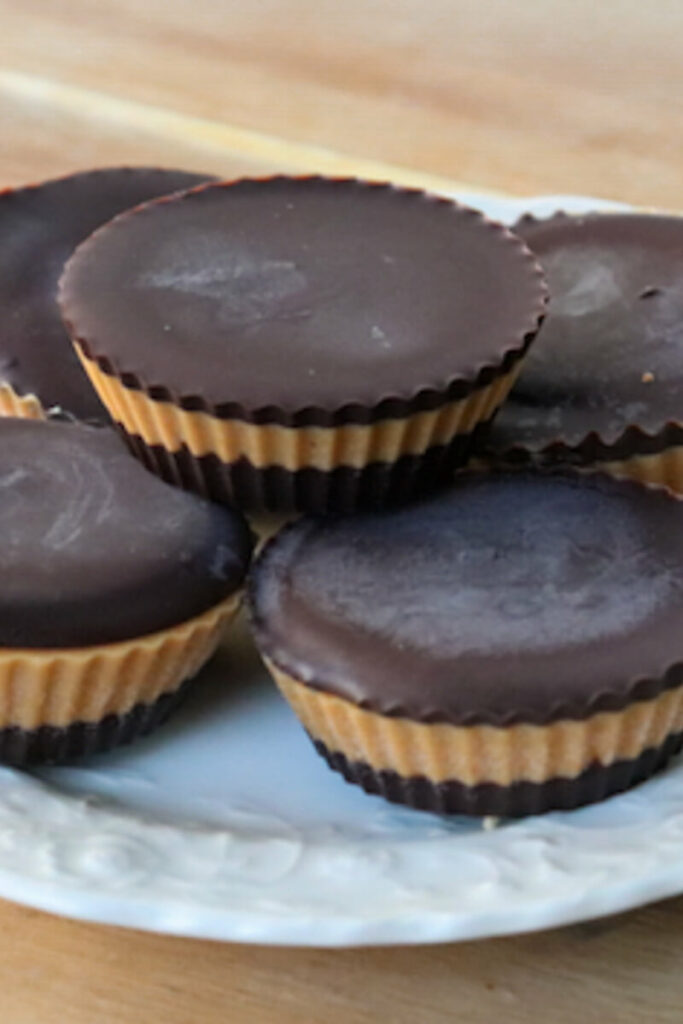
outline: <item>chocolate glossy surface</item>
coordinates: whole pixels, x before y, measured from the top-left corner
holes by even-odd
[[[344,697],[364,708],[423,721],[447,721],[455,724],[541,722],[615,708],[681,682],[683,651],[683,504],[664,493],[598,476],[535,474],[529,471],[496,475],[465,474],[448,493],[401,511],[334,522],[307,520],[286,530],[266,550],[255,570],[252,587],[255,632],[260,646],[279,667],[306,684]]]
[[[131,457],[114,431],[63,423],[0,419],[0,644],[4,647],[76,647],[134,638],[181,623],[213,606],[238,589],[245,573],[251,547],[248,529],[241,516],[160,482]]]
[[[560,214],[546,220],[524,218],[514,227],[537,256],[546,271],[551,294],[550,309],[511,395],[500,412],[491,435],[491,446],[499,451],[516,444],[538,452],[557,441],[574,448],[594,434],[593,446],[617,445],[625,432],[633,428],[656,435],[666,424],[683,422],[683,218],[642,214],[595,214],[577,217]],[[634,454],[632,440],[615,454],[621,456]]]
[[[221,414],[279,419],[291,412],[328,410],[414,396],[420,390],[441,392],[455,381],[466,393],[481,372],[499,373],[502,362],[533,336],[545,305],[545,291],[538,267],[526,249],[509,232],[472,211],[423,194],[347,181],[282,178],[213,186],[171,202],[153,204],[97,233],[70,261],[61,284],[62,309],[74,335],[105,369],[123,375],[126,385],[150,388],[152,395]]]
[[[117,168],[78,174],[36,186],[0,192],[0,380],[9,384],[20,395],[35,394],[47,409],[56,407],[76,419],[98,424],[109,422],[109,417],[86,378],[63,325],[56,300],[57,285],[64,263],[78,244],[97,228],[121,212],[147,200],[199,184],[209,177],[180,171],[142,168]]]

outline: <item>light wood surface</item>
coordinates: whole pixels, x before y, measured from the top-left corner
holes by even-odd
[[[683,210],[683,6],[679,1],[585,0],[260,0],[0,0],[0,185],[36,180],[83,167],[124,163],[161,163],[232,175],[273,171],[355,173],[438,188],[467,187],[518,194],[579,192]],[[170,1024],[274,1024],[446,1022],[526,1024],[678,1022],[683,1018],[683,900],[678,899],[617,918],[542,935],[423,949],[321,951],[254,948],[187,941],[69,922],[0,902],[0,1020],[5,1024],[127,1024],[157,1020]]]

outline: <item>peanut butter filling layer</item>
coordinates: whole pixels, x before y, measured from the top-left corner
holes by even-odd
[[[541,783],[557,778],[573,779],[595,764],[607,766],[619,761],[635,759],[646,750],[660,747],[668,737],[683,731],[683,687],[667,690],[651,700],[635,702],[616,712],[602,712],[581,720],[557,720],[546,725],[516,724],[504,727],[484,725],[458,726],[445,723],[428,724],[401,718],[392,718],[362,709],[337,696],[314,690],[265,660],[277,684],[311,737],[322,742],[329,751],[343,753],[349,761],[366,763],[377,771],[393,771],[406,778],[425,777],[436,783],[455,780],[469,787],[487,783],[505,786],[521,781]]]
[[[22,395],[18,394],[10,385],[4,382],[0,382],[0,416],[42,420],[46,418],[45,411],[39,399],[34,394]]]
[[[457,436],[469,434],[479,424],[489,420],[510,391],[521,365],[517,363],[509,372],[460,400],[446,403],[436,410],[416,413],[405,418],[380,420],[370,425],[349,424],[337,427],[314,426],[293,428],[274,424],[257,425],[234,419],[221,419],[203,412],[187,411],[169,402],[152,400],[144,392],[126,387],[119,379],[104,372],[76,346],[82,363],[96,391],[114,419],[131,435],[139,436],[148,446],[160,445],[173,453],[185,445],[196,458],[212,453],[228,465],[244,457],[257,469],[276,465],[290,471],[307,468],[325,471],[341,466],[361,469],[372,462],[392,463],[404,455],[420,455],[432,447],[447,445]]]
[[[0,649],[0,728],[16,727],[32,731],[43,726],[64,727],[76,722],[96,722],[111,714],[124,715],[138,704],[152,704],[165,693],[172,693],[186,680],[194,676],[217,648],[226,627],[239,606],[240,596],[235,594],[202,614],[177,626],[145,636],[110,644],[80,648],[50,649]]]
[[[644,484],[667,487],[678,494],[683,494],[683,446],[673,446],[655,454],[634,456],[630,458],[621,460],[598,462],[592,468],[619,478],[631,479]]]

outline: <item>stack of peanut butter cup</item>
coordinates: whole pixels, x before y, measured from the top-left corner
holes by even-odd
[[[667,763],[683,738],[683,503],[683,233],[683,218],[628,213],[524,218],[510,230],[450,200],[388,185],[310,177],[199,183],[180,172],[97,171],[0,195],[4,320],[12,326],[0,345],[1,423],[0,520],[14,539],[0,566],[9,583],[0,638],[0,756],[12,763],[69,758],[133,738],[161,720],[220,641],[248,570],[252,538],[244,517],[278,516],[288,521],[264,546],[248,576],[251,632],[279,688],[329,765],[368,791],[411,806],[446,813],[518,815],[579,806],[631,787]]]

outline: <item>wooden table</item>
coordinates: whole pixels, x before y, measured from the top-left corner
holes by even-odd
[[[678,0],[650,2],[573,0],[126,0],[0,0],[0,184],[17,184],[88,166],[150,161],[231,175],[277,171],[354,173],[439,188],[470,187],[518,194],[580,192],[683,210],[683,7]],[[433,948],[334,952],[255,948],[186,941],[70,922],[0,903],[0,1018],[4,1024],[130,1024],[158,1020],[170,1024],[287,1024],[462,1021],[468,1024],[679,1022],[683,1016],[683,899],[620,917],[543,935]]]

